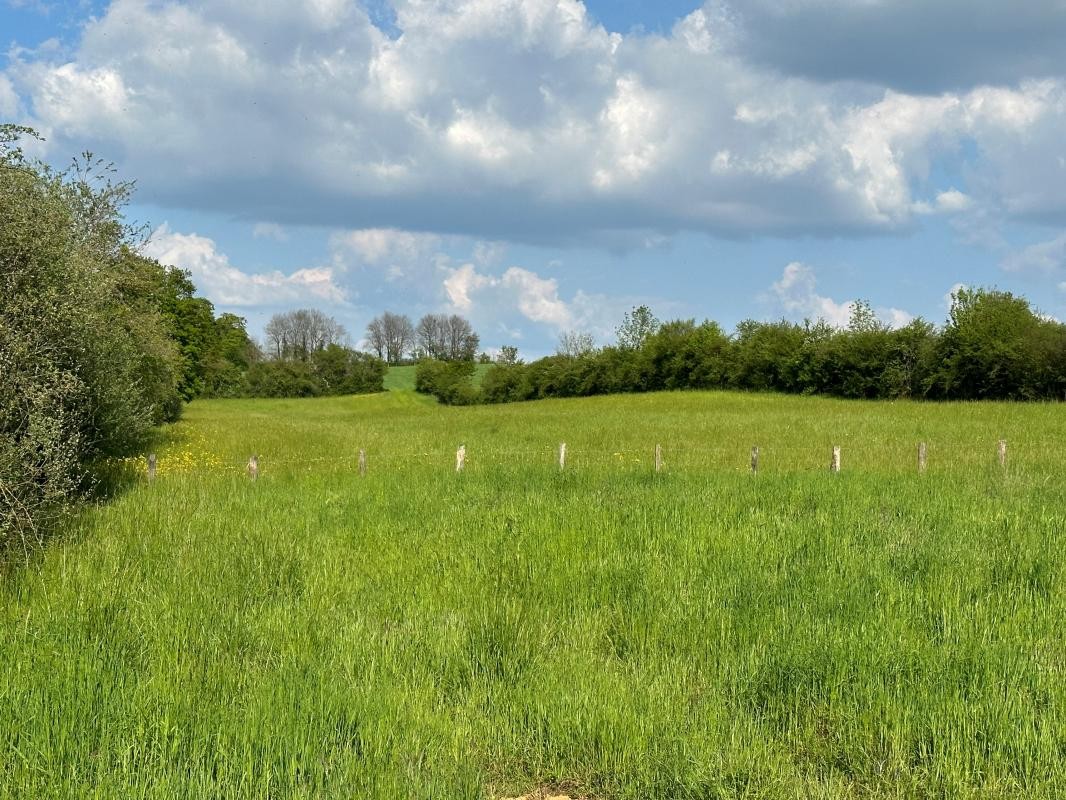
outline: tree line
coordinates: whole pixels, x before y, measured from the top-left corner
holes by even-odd
[[[563,334],[557,353],[525,364],[510,353],[485,373],[480,386],[472,385],[472,368],[430,360],[420,363],[416,388],[450,404],[497,403],[546,398],[679,389],[727,389],[832,395],[846,398],[952,400],[1066,400],[1066,325],[1037,313],[1026,299],[1000,290],[976,288],[956,291],[947,321],[939,327],[919,318],[895,330],[880,322],[867,302],[854,303],[849,325],[841,330],[825,322],[743,321],[729,335],[714,321],[675,320],[661,324],[645,305],[626,315],[614,344],[597,349],[588,335]]]

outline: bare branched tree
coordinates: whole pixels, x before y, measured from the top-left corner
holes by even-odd
[[[429,314],[421,319],[416,330],[417,345],[419,353],[431,358],[454,361],[459,360],[470,361],[475,358],[481,339],[473,329],[469,321],[458,315]]]
[[[577,358],[592,352],[596,349],[594,337],[590,333],[578,331],[568,331],[561,334],[556,354],[573,358]]]
[[[269,349],[275,358],[282,360],[307,360],[312,353],[319,351],[332,344],[344,344],[348,341],[344,327],[333,318],[316,309],[300,309],[294,311],[273,315],[265,330]]]

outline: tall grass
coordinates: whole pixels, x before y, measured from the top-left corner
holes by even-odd
[[[6,579],[0,605],[0,797],[496,798],[551,785],[600,798],[1058,797],[1066,793],[1066,598],[1061,540],[1066,520],[1062,407],[1050,405],[915,405],[707,393],[651,395],[453,409],[403,393],[326,400],[196,402],[160,452],[160,478],[86,514],[43,559]],[[916,475],[914,447],[921,438],[930,445],[930,472]],[[241,462],[259,452],[263,477],[253,485],[241,472]],[[844,473],[828,475],[829,447],[844,447]],[[359,447],[368,450],[370,473],[361,480],[351,467]],[[1011,442],[1007,474],[995,465],[995,441]],[[468,447],[468,471],[456,476],[452,457],[459,442]],[[761,475],[746,474],[748,449],[762,447]],[[668,470],[652,473],[654,443],[663,442]],[[555,467],[555,446],[568,441],[568,471]]]

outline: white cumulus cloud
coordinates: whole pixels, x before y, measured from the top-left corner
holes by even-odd
[[[277,306],[283,304],[299,304],[316,303],[344,304],[347,298],[347,292],[334,282],[333,270],[322,267],[301,269],[288,274],[277,271],[262,273],[246,272],[232,265],[226,255],[219,252],[213,240],[193,233],[187,234],[171,231],[166,223],[155,230],[143,251],[145,255],[162,263],[189,271],[199,291],[216,305],[235,307]]]
[[[473,264],[468,263],[450,271],[442,284],[452,309],[464,313],[476,312],[481,316],[505,313],[510,310],[516,310],[527,320],[548,325],[561,330],[574,324],[575,316],[570,307],[559,295],[558,282],[552,278],[544,278],[532,271],[516,266],[509,267],[501,276],[479,273]]]
[[[823,321],[840,328],[847,326],[854,308],[854,301],[839,302],[830,297],[817,293],[817,281],[814,269],[808,265],[798,262],[790,262],[784,269],[780,280],[772,284],[770,298],[787,317]],[[875,313],[882,322],[894,328],[905,326],[914,319],[913,315],[903,310],[895,308],[876,308]]]

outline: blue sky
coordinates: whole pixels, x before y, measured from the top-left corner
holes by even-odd
[[[1066,10],[1059,0],[1031,0],[1022,6],[983,0],[711,0],[705,3],[670,0],[288,0],[284,2],[125,0],[0,0],[0,119],[32,125],[47,138],[36,154],[58,164],[86,148],[113,161],[139,188],[130,216],[152,226],[146,253],[186,269],[217,308],[245,315],[255,336],[273,312],[300,306],[317,306],[341,320],[357,343],[369,319],[381,311],[462,313],[473,321],[488,349],[514,343],[527,358],[551,352],[563,330],[587,330],[606,344],[625,310],[645,302],[662,318],[714,318],[729,328],[744,318],[846,321],[852,301],[865,298],[892,325],[920,316],[942,322],[954,286],[994,286],[1026,294],[1043,313],[1066,319]]]

